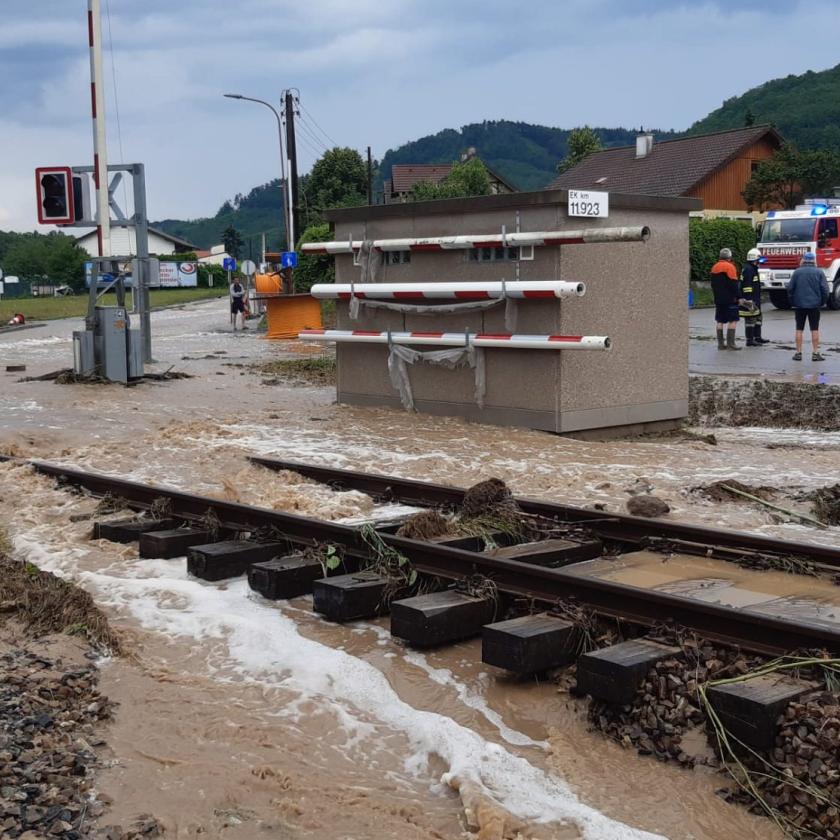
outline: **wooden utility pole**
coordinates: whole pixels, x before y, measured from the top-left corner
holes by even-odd
[[[290,227],[287,238],[289,250],[294,250],[296,239],[300,234],[299,225],[299,206],[297,161],[294,122],[294,98],[291,90],[286,90],[285,97],[286,147],[288,157],[289,187]]]
[[[367,146],[367,202],[370,206],[373,202],[372,181],[373,175],[371,151],[371,147]]]

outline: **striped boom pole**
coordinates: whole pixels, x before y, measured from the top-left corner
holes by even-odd
[[[110,216],[108,186],[105,105],[103,74],[101,13],[101,0],[88,0],[88,26],[90,57],[91,87],[91,100],[94,158],[94,181],[96,193],[97,215],[97,238],[100,257],[110,256]]]
[[[651,234],[649,226],[632,227],[595,228],[574,230],[511,233],[507,234],[467,235],[420,238],[381,239],[373,241],[373,248],[380,251],[437,251],[482,248],[486,247],[555,246],[574,244],[647,241]],[[321,254],[348,254],[361,249],[362,241],[338,241],[305,243],[300,247],[304,253]]]
[[[552,299],[584,296],[586,289],[585,284],[577,282],[553,281],[513,281],[505,283],[495,281],[487,282],[380,283],[366,284],[315,284],[309,294],[318,299],[329,299],[348,300],[353,296],[362,299],[385,300],[484,300],[507,298],[518,299]]]
[[[356,330],[304,330],[299,333],[299,339],[320,342],[382,344],[416,345],[461,347],[465,346],[539,350],[609,350],[612,344],[608,336],[581,336],[473,333],[443,332],[396,332]]]

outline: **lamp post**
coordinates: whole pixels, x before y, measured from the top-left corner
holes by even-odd
[[[280,115],[276,108],[268,102],[263,100],[238,94],[232,94],[228,93],[222,95],[226,98],[254,102],[265,106],[272,111],[277,121],[281,168],[281,189],[283,194],[284,224],[288,251],[294,246],[289,242],[290,226],[290,219],[291,209],[289,205],[289,195],[288,186],[286,182],[286,175],[282,123]]]

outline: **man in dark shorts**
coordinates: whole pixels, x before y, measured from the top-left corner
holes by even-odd
[[[234,280],[230,287],[231,314],[234,331],[237,329],[237,318],[241,315],[241,321],[242,329],[246,329],[244,321],[245,317],[245,289],[239,280]]]
[[[711,268],[711,284],[714,298],[716,331],[719,350],[741,350],[735,343],[735,334],[739,317],[740,284],[737,270],[732,260],[732,251],[728,248],[722,248],[719,253],[719,261]],[[727,325],[726,341],[725,343],[723,331],[724,325]]]
[[[812,361],[824,361],[825,357],[819,353],[819,328],[821,308],[828,301],[829,291],[827,280],[822,270],[817,268],[815,254],[807,251],[802,257],[800,265],[793,273],[787,287],[789,300],[795,311],[795,319],[796,331],[795,336],[796,352],[792,359],[798,361],[802,360],[802,352],[804,328],[807,319],[811,333],[812,349]]]

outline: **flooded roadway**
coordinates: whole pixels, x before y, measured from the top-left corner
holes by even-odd
[[[252,596],[242,580],[213,585],[187,578],[183,561],[140,561],[134,548],[87,541],[88,523],[70,523],[69,514],[91,509],[94,503],[64,494],[19,466],[0,466],[3,514],[22,557],[74,578],[91,591],[133,640],[138,662],[112,662],[104,670],[104,689],[124,705],[109,739],[116,763],[101,782],[115,802],[113,818],[149,810],[161,819],[173,837],[457,837],[464,836],[464,804],[487,838],[520,835],[530,837],[636,837],[641,830],[674,838],[773,837],[771,826],[714,796],[721,778],[657,765],[586,731],[585,707],[548,683],[515,682],[482,667],[477,641],[421,655],[391,641],[386,621],[335,627],[312,615],[307,598],[276,605]],[[331,389],[272,386],[234,364],[293,352],[250,335],[231,335],[223,326],[224,310],[216,303],[155,314],[155,354],[162,364],[195,373],[195,379],[134,387],[21,383],[6,374],[0,404],[0,443],[15,452],[281,509],[345,521],[386,514],[360,493],[344,493],[246,465],[244,455],[254,453],[465,485],[495,474],[523,494],[577,504],[601,503],[616,511],[639,485],[650,486],[674,508],[672,517],[797,539],[836,542],[837,528],[824,532],[781,522],[750,506],[704,502],[687,488],[724,478],[807,489],[836,481],[837,449],[769,450],[761,437],[742,429],[720,434],[718,447],[694,440],[582,442],[529,431],[493,428],[396,412],[334,406]],[[38,330],[0,339],[0,363],[27,363],[29,375],[68,365],[67,325],[56,324],[35,339]],[[791,432],[797,442],[808,444],[808,433]]]

